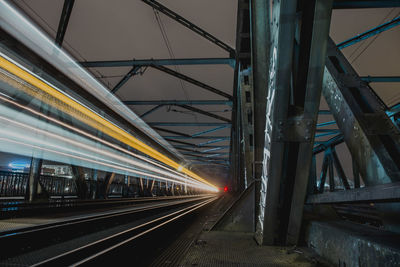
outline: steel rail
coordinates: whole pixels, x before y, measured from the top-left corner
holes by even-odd
[[[11,230],[9,231],[5,231],[0,234],[0,242],[6,238],[20,236],[25,234],[44,231],[52,229],[61,228],[65,226],[70,226],[79,224],[84,223],[97,221],[108,218],[127,215],[155,209],[187,203],[196,201],[212,197],[209,195],[197,198],[192,198],[184,200],[177,200],[173,202],[165,203],[157,203],[153,205],[146,207],[134,207],[129,210],[125,209],[123,210],[106,212],[102,214],[97,213],[95,214],[69,219],[52,223],[42,224],[34,226]]]
[[[91,248],[96,245],[107,242],[112,241],[112,239],[120,238],[123,235],[128,235],[132,232],[139,229],[144,228],[142,231],[132,236],[125,237],[123,241],[119,241],[116,243],[108,247],[90,255],[70,265],[74,266],[78,266],[86,263],[119,247],[161,227],[180,218],[185,215],[190,213],[214,201],[218,197],[214,197],[203,201],[181,209],[168,214],[133,227],[128,229],[106,237],[102,239],[95,241],[85,245],[52,257],[32,265],[30,266],[53,265],[59,261],[64,262],[75,253],[82,253],[82,250]],[[155,223],[159,223],[155,225]]]

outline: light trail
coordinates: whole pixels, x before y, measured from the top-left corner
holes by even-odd
[[[198,181],[193,179],[187,178],[183,176],[173,175],[169,172],[164,171],[117,154],[113,151],[95,148],[96,143],[91,144],[86,144],[78,140],[76,136],[72,136],[76,139],[69,138],[59,135],[60,132],[56,134],[51,132],[50,129],[44,130],[32,126],[26,125],[26,118],[24,123],[15,121],[16,114],[11,111],[7,111],[7,108],[0,106],[0,110],[3,114],[7,113],[9,116],[15,118],[11,119],[0,116],[0,120],[8,123],[0,129],[0,133],[14,137],[19,137],[26,142],[31,140],[31,143],[41,143],[45,146],[51,146],[55,148],[79,154],[86,157],[96,159],[100,161],[104,161],[122,166],[124,166],[123,164],[104,159],[110,157],[115,159],[135,166],[136,167],[141,168],[177,179],[185,182],[190,181],[190,183],[200,185]],[[67,143],[73,147],[75,146],[87,150],[96,153],[92,155],[79,152],[67,146],[57,146],[49,137]],[[32,137],[27,137],[18,133],[19,132],[27,132],[22,130],[26,130],[39,133],[43,136],[48,137],[44,140],[40,140]],[[39,126],[44,126],[45,123],[41,122],[34,118],[29,118],[32,124]],[[7,129],[12,125],[23,129]],[[100,153],[104,157],[97,158]]]
[[[189,183],[183,182],[151,174],[120,166],[116,166],[113,164],[103,162],[100,165],[98,161],[67,153],[54,150],[48,148],[44,148],[36,145],[28,144],[27,143],[14,140],[7,138],[0,137],[0,145],[3,140],[3,146],[11,143],[25,147],[29,147],[32,149],[37,149],[39,153],[45,151],[54,154],[63,156],[67,158],[72,158],[76,159],[80,161],[84,161],[92,163],[97,165],[104,170],[101,166],[108,167],[108,168],[117,170],[124,171],[124,173],[129,173],[134,175],[138,175],[150,177],[156,179],[175,183],[185,185],[191,184]],[[206,190],[210,190],[210,187],[203,184],[204,185],[191,185],[194,187]]]
[[[172,169],[168,168],[164,166],[143,156],[134,153],[130,151],[112,143],[79,129],[54,118],[46,115],[26,106],[20,104],[14,101],[12,101],[10,96],[0,93],[0,99],[19,108],[23,109],[44,119],[52,122],[68,129],[75,132],[83,135],[96,141],[104,144],[122,152],[130,155],[134,157],[147,162],[151,164],[180,176],[184,175]],[[191,179],[189,176],[183,176],[183,177]]]
[[[0,58],[0,67],[12,74],[18,77],[39,90],[34,90],[31,88],[18,86],[16,87],[35,98],[41,99],[45,103],[54,107],[64,112],[86,124],[108,135],[121,142],[126,144],[151,157],[184,173],[193,178],[210,186],[218,191],[217,187],[211,184],[207,181],[151,147],[145,144],[133,136],[78,102],[62,93],[53,86],[50,85],[36,77],[20,66],[8,59],[2,54]],[[15,84],[10,85],[15,86]]]

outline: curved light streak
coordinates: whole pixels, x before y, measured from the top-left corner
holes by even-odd
[[[4,121],[11,125],[22,128],[22,130],[28,130],[33,132],[40,133],[44,137],[48,138],[44,140],[37,139],[33,137],[22,135],[19,132],[17,128],[15,132],[13,128],[12,135],[9,128],[5,127],[0,128],[0,133],[6,134],[12,137],[19,137],[25,141],[31,141],[31,143],[40,143],[46,146],[51,146],[60,150],[65,150],[89,158],[97,159],[99,161],[103,161],[122,166],[124,166],[123,164],[115,162],[106,159],[104,158],[110,157],[115,159],[135,166],[136,167],[144,169],[177,179],[185,182],[189,181],[194,184],[201,184],[196,180],[172,174],[171,173],[142,163],[120,155],[116,154],[112,151],[100,149],[94,147],[95,143],[91,145],[86,144],[80,141],[75,136],[75,140],[48,131],[51,129],[43,130],[32,126],[26,125],[26,122],[16,122],[15,119],[11,119],[0,116],[0,121]],[[67,146],[59,146],[54,144],[50,138],[52,138],[70,144],[72,148],[75,146],[84,149],[84,150],[94,152],[92,155],[75,150]],[[36,119],[30,118],[33,124],[45,124]],[[5,112],[5,107],[0,107],[1,113],[11,113],[9,112]],[[99,154],[103,156],[102,158],[97,157]],[[14,118],[13,114],[9,114]]]
[[[145,157],[134,153],[128,150],[117,145],[102,139],[98,137],[72,126],[54,118],[46,115],[26,106],[20,104],[12,100],[10,96],[0,93],[0,99],[21,109],[28,111],[33,114],[59,125],[70,130],[85,136],[98,142],[113,148],[134,157],[147,162],[150,164],[154,165],[167,171],[167,172],[171,172],[176,174],[180,176],[185,175],[158,163]],[[186,175],[185,178],[191,178]]]
[[[0,137],[0,142],[3,141],[9,143],[13,143],[19,145],[36,149],[40,152],[44,151],[64,156],[68,158],[73,158],[78,160],[83,161],[89,162],[95,164],[99,164],[97,161],[82,157],[75,155],[46,148],[10,139],[6,138]],[[183,182],[170,179],[164,177],[146,173],[125,167],[120,166],[116,166],[112,164],[106,163],[101,163],[100,167],[103,166],[122,171],[135,175],[141,175],[160,180],[167,181],[184,185],[191,184],[189,183]],[[194,187],[203,189],[210,190],[209,186],[203,184],[199,185],[191,185]],[[216,190],[211,190],[214,191]]]
[[[37,92],[26,90],[25,92],[36,98],[39,97],[45,103],[57,108],[88,125],[140,151],[165,164],[177,169],[195,179],[216,189],[218,188],[196,174],[185,168],[171,159],[144,143],[112,123],[63,93],[32,74],[25,69],[8,59],[2,54],[0,58],[0,67],[30,84],[39,89],[42,92]],[[55,99],[56,101],[51,101],[51,99]]]

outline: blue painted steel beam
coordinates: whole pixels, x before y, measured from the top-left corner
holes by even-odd
[[[317,129],[319,127],[329,126],[327,125],[332,125],[336,124],[336,121],[332,120],[334,121],[323,122],[325,123],[320,123],[316,125]]]
[[[61,47],[63,42],[64,38],[72,11],[74,4],[75,0],[65,0],[64,3],[60,19],[56,36],[55,42],[57,46]]]
[[[204,150],[201,152],[210,152],[214,151],[221,150],[229,148],[229,146],[219,146],[221,147],[217,147]]]
[[[146,100],[144,101],[121,101],[126,105],[225,105],[232,106],[232,101],[230,100]]]
[[[165,139],[219,139],[230,140],[230,136],[201,136],[197,137],[189,136],[183,136],[177,135],[179,136],[161,136]]]
[[[186,157],[189,159],[195,159],[197,160],[209,162],[214,161],[226,161],[230,158],[206,158],[202,156],[191,156],[187,155]]]
[[[369,83],[380,82],[378,83],[385,82],[400,82],[400,77],[398,76],[371,76],[367,76],[363,77],[360,77],[361,79],[362,80]]]
[[[397,104],[396,104],[389,108],[390,109],[386,111],[386,112],[389,117],[391,117],[399,113],[400,113],[400,103],[399,103]]]
[[[154,107],[147,111],[141,115],[140,114],[140,118],[143,118],[148,115],[152,113],[162,107],[164,105],[158,105]]]
[[[140,70],[141,66],[134,66],[114,87],[111,91],[111,93],[115,94],[132,76],[136,75],[139,70]]]
[[[382,32],[390,29],[400,24],[400,17],[398,17],[388,22],[378,26],[372,29],[358,35],[338,44],[336,48],[342,49],[346,47],[350,46],[361,41],[369,38]]]
[[[229,162],[225,162],[225,161],[218,163],[220,162],[206,162],[196,161],[192,161],[192,164],[195,165],[218,165],[225,166],[225,168],[228,168],[229,166]]]
[[[316,138],[327,136],[331,135],[335,135],[339,132],[325,132],[327,133],[316,134],[315,137]]]
[[[231,124],[229,123],[220,123],[208,122],[204,123],[198,122],[200,123],[188,122],[148,122],[147,124],[151,126],[183,126],[187,127],[200,126],[225,126],[230,127]]]
[[[330,110],[319,110],[318,114],[321,115],[331,115],[331,114]]]
[[[188,105],[176,105],[180,107],[188,110],[191,111],[213,118],[230,123],[231,121],[230,119],[220,116],[204,110],[200,109],[199,108]]]
[[[208,146],[201,146],[201,148],[205,148],[218,149],[227,149],[231,146],[215,146],[212,145]],[[192,145],[174,145],[175,148],[192,148],[197,146],[194,144]],[[203,152],[207,152],[209,151],[203,150]],[[210,151],[212,151],[211,149]]]
[[[222,125],[224,126],[220,126],[212,129],[199,132],[196,133],[192,135],[193,137],[200,136],[204,134],[205,134],[217,131],[223,129],[228,128],[228,126],[226,125]]]
[[[181,152],[182,154],[187,155],[199,154],[199,156],[203,156],[206,157],[216,155],[216,154],[221,155],[228,155],[229,153],[230,152],[226,152],[208,153],[204,152],[204,153],[200,151],[191,151],[189,152]]]
[[[235,66],[235,60],[231,58],[187,58],[183,59],[157,59],[125,60],[98,61],[93,61],[79,62],[80,65],[84,67],[117,67],[138,66],[163,65],[163,66],[172,65],[229,65],[233,67]]]
[[[336,133],[340,133],[340,130],[338,129],[316,129],[316,132],[329,132]]]
[[[213,140],[198,144],[197,146],[201,147],[201,146],[210,144],[215,143],[217,143],[223,141],[227,141],[223,139],[216,139],[218,140]]]
[[[387,8],[400,7],[400,1],[398,0],[335,0],[333,4],[333,8],[336,9],[350,9],[369,8]]]

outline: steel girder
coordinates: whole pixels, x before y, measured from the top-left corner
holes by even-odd
[[[255,149],[254,140],[254,113],[253,106],[254,104],[252,75],[251,71],[248,69],[240,72],[239,78],[240,82],[238,86],[238,89],[240,93],[241,101],[241,108],[240,112],[242,124],[241,131],[242,141],[241,141],[244,165],[244,169],[242,172],[244,173],[244,177],[241,178],[244,180],[244,190],[256,179],[258,179],[254,175],[254,147]]]
[[[195,126],[225,126],[229,127],[230,125],[230,123],[224,123],[206,122],[183,122],[148,122],[147,124],[151,126],[186,126],[190,127]]]
[[[398,17],[388,22],[383,24],[376,27],[349,39],[338,44],[337,47],[340,49],[342,49],[355,44],[378,34],[385,31],[397,26],[400,25],[400,17]]]
[[[152,65],[151,67],[168,74],[176,77],[182,80],[193,84],[213,93],[217,94],[224,97],[228,99],[232,99],[232,96],[213,87],[203,83],[185,75],[166,67],[159,65]]]
[[[400,77],[398,76],[367,76],[363,77],[360,77],[362,81],[364,81],[370,83],[382,83],[389,82],[387,83],[396,82],[400,82]]]
[[[232,106],[232,101],[230,100],[139,100],[137,101],[133,100],[129,100],[125,101],[121,101],[126,105],[225,105]]]
[[[90,61],[78,62],[81,66],[89,68],[96,67],[125,67],[142,66],[161,65],[165,66],[170,65],[176,65],[174,66],[181,65],[229,65],[234,67],[235,63],[235,60],[231,58],[183,58],[179,59],[144,59],[122,60],[96,61]]]
[[[57,46],[61,47],[63,42],[64,38],[67,28],[70,16],[71,15],[75,0],[65,0],[64,3],[62,12],[58,26],[58,28],[55,42]]]
[[[212,35],[181,16],[163,5],[154,0],[142,0],[142,1],[160,12],[173,19],[187,28],[220,47],[226,51],[229,52],[230,57],[234,58],[235,54],[235,50],[231,47]]]
[[[141,67],[142,66],[134,66],[114,87],[111,91],[111,93],[115,94],[131,77],[137,74]]]
[[[259,181],[262,173],[262,166],[263,152],[265,137],[265,120],[263,119],[265,116],[268,81],[269,66],[270,44],[270,28],[269,19],[270,14],[267,1],[263,0],[251,0],[250,10],[251,18],[251,43],[253,82],[253,86],[254,102],[253,106],[254,118],[253,134],[254,144],[254,159],[253,174],[255,180]],[[256,199],[259,199],[260,184],[258,181],[256,185]]]
[[[164,106],[162,105],[156,105],[156,106],[145,112],[141,115],[140,114],[140,118],[143,118],[148,115],[152,113],[162,107]]]
[[[195,137],[191,136],[186,136],[179,135],[175,136],[161,136],[163,137],[170,140],[171,139],[212,139],[225,140],[229,140],[230,138],[230,136],[199,136]]]
[[[355,9],[364,8],[385,8],[400,7],[400,1],[396,0],[335,0],[333,6],[334,9],[350,9],[357,8]]]
[[[230,123],[231,121],[232,120],[223,117],[198,108],[190,106],[191,105],[175,105],[180,107],[197,113],[213,118]]]
[[[312,159],[313,142],[321,92],[321,88],[332,5],[332,1],[318,0],[301,2],[299,6],[301,13],[301,22],[296,19],[296,13],[297,1],[283,0],[273,2],[271,24],[271,45],[268,93],[266,112],[265,145],[264,149],[263,168],[261,179],[261,192],[256,229],[256,239],[259,244],[270,244],[283,243],[296,244],[298,240],[302,219],[303,208]],[[294,47],[296,26],[299,33]]]
[[[400,181],[400,133],[385,112],[387,108],[373,90],[369,87],[367,83],[362,81],[344,56],[335,46],[334,42],[331,39],[328,46],[328,57],[324,76],[323,89],[323,94],[338,125],[343,133],[344,139],[352,155],[358,164],[361,175],[366,185],[374,185]]]

